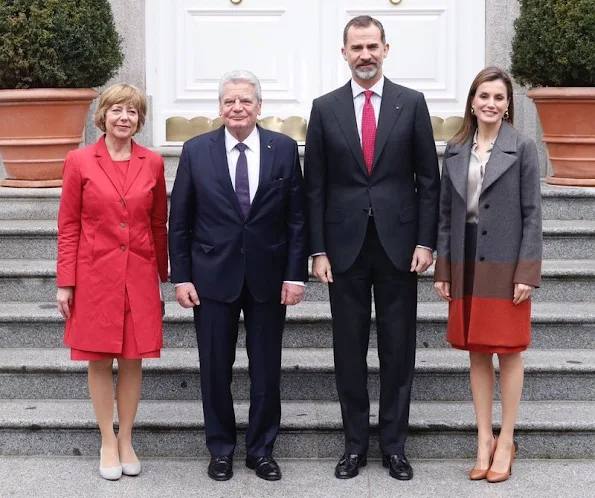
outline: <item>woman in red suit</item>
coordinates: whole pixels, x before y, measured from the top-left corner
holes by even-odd
[[[102,478],[117,480],[122,474],[133,475],[140,473],[140,465],[132,446],[132,429],[140,397],[142,376],[141,363],[143,358],[159,358],[162,345],[162,315],[159,279],[166,283],[168,272],[167,237],[167,200],[162,157],[132,141],[133,135],[141,129],[145,121],[147,105],[145,96],[134,86],[119,83],[106,90],[101,96],[95,116],[95,123],[105,134],[96,143],[69,153],[64,164],[63,187],[58,219],[57,301],[59,310],[66,320],[64,343],[70,347],[72,360],[89,361],[88,376],[89,391],[102,437],[100,471]],[[114,397],[112,370],[114,358],[118,360],[118,377],[116,390],[119,430],[116,437],[113,425]]]

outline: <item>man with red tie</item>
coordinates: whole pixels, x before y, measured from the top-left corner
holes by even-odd
[[[297,143],[288,136],[261,128],[256,122],[262,106],[261,87],[255,75],[247,71],[233,71],[223,76],[219,86],[219,107],[224,127],[188,140],[183,147],[172,193],[169,223],[171,278],[176,285],[176,298],[182,307],[193,308],[200,362],[201,390],[205,423],[206,444],[211,456],[207,474],[214,480],[225,481],[233,476],[233,459],[236,443],[236,427],[231,385],[240,311],[243,311],[251,386],[249,418],[246,436],[246,466],[255,470],[257,477],[271,481],[281,479],[281,471],[272,454],[280,422],[280,382],[282,337],[287,305],[295,305],[303,298],[307,269],[307,240],[303,183]]]
[[[412,479],[413,472],[405,454],[411,391],[415,360],[416,336],[417,277],[432,264],[437,231],[439,188],[439,170],[428,109],[421,93],[393,83],[382,75],[382,64],[389,51],[382,23],[368,16],[358,16],[348,22],[344,30],[342,53],[352,72],[352,78],[345,86],[314,100],[306,138],[305,171],[313,275],[329,285],[332,320],[336,383],[341,407],[345,437],[345,452],[336,467],[336,478],[352,478],[367,461],[369,426],[369,400],[367,388],[367,355],[371,318],[371,292],[374,291],[380,372],[379,442],[384,464],[392,477],[402,480]]]

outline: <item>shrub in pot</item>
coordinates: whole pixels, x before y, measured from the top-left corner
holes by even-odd
[[[547,146],[554,174],[546,179],[548,183],[560,185],[580,185],[595,186],[595,0],[520,0],[520,14],[515,23],[515,35],[513,40],[511,73],[519,84],[534,87],[527,93],[536,105],[543,131],[543,139]]]
[[[109,0],[2,0],[0,4],[0,89],[0,150],[8,177],[0,183],[5,186],[60,186],[63,162],[67,152],[81,144],[85,120],[91,101],[99,95],[92,87],[99,87],[113,77],[123,61],[120,38],[115,27]]]

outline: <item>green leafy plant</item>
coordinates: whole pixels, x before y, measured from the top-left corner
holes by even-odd
[[[123,61],[120,38],[115,27],[109,0],[0,0],[0,89],[37,88],[84,88],[101,86],[114,76]]]
[[[536,87],[541,86],[587,87],[595,85],[595,0],[520,0],[520,14],[515,23],[515,34],[512,46],[512,60],[511,73],[520,84]]]

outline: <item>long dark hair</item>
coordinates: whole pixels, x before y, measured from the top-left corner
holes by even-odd
[[[480,71],[473,81],[468,94],[462,126],[450,142],[452,144],[458,144],[463,143],[472,138],[478,125],[476,116],[471,113],[471,104],[478,88],[482,83],[500,80],[505,84],[509,103],[508,108],[508,117],[503,119],[512,125],[514,121],[514,111],[513,90],[512,81],[509,75],[503,70],[494,66],[490,66]]]

